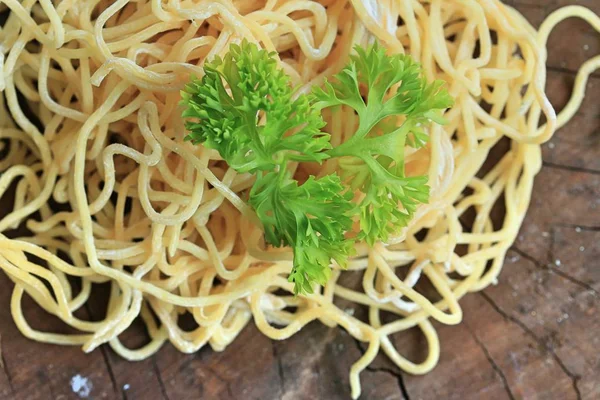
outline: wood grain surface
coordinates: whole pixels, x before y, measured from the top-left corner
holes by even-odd
[[[543,146],[544,166],[536,181],[531,207],[517,241],[509,253],[497,285],[463,299],[464,322],[457,326],[437,325],[442,351],[439,366],[428,375],[417,377],[403,373],[382,355],[361,375],[363,390],[362,399],[600,399],[600,73],[590,77],[584,104],[569,125],[557,132],[551,142]],[[73,390],[72,379],[78,377],[88,384],[90,399],[249,399],[349,399],[348,370],[365,349],[341,329],[330,329],[314,322],[289,340],[274,342],[264,337],[251,323],[225,352],[217,353],[206,347],[194,355],[181,354],[168,344],[150,360],[134,363],[121,360],[107,346],[86,355],[78,349],[36,343],[24,338],[16,329],[8,310],[12,283],[0,271],[0,399],[78,399],[85,392]],[[552,102],[558,110],[567,103],[577,69],[583,61],[600,52],[600,35],[582,21],[570,20],[561,24],[551,36],[548,63],[548,91]],[[551,11],[565,5],[581,4],[600,14],[600,0],[508,0],[537,27]],[[415,360],[423,359],[426,346],[420,333],[411,330],[394,336],[393,340],[403,353]],[[25,312],[36,328],[67,331],[62,324],[29,302]],[[133,329],[126,341],[132,346],[144,340],[141,329]],[[89,307],[80,314],[93,320],[102,317],[102,308]]]

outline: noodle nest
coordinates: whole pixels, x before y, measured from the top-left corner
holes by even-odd
[[[422,375],[436,366],[441,349],[432,321],[457,325],[463,318],[459,298],[494,283],[521,225],[530,200],[534,178],[541,167],[540,145],[571,117],[580,104],[588,74],[600,65],[598,58],[590,60],[580,71],[571,102],[557,117],[545,95],[545,44],[551,28],[567,16],[580,16],[600,30],[599,18],[582,7],[565,8],[550,17],[538,33],[517,11],[494,0],[429,0],[425,1],[311,0],[137,0],[98,1],[0,0],[0,9],[9,15],[0,32],[0,192],[4,205],[14,192],[13,208],[0,219],[0,267],[15,283],[10,307],[16,324],[24,336],[41,342],[82,346],[86,353],[106,343],[128,361],[151,357],[166,341],[188,354],[208,344],[218,352],[231,343],[252,318],[261,332],[272,339],[286,339],[315,319],[329,326],[339,325],[369,348],[349,371],[353,397],[360,395],[359,373],[382,351],[403,370]],[[347,272],[334,269],[330,282],[314,295],[294,297],[287,276],[291,268],[291,250],[268,248],[245,200],[254,177],[228,168],[216,151],[186,142],[178,94],[192,74],[201,77],[204,60],[227,53],[229,45],[245,39],[278,53],[280,64],[303,93],[340,70],[347,62],[353,47],[378,41],[391,53],[408,53],[422,64],[427,80],[444,79],[457,104],[444,115],[449,124],[430,128],[430,143],[423,149],[407,151],[407,171],[428,174],[432,197],[402,233],[386,244],[360,244]],[[20,305],[25,294],[79,333],[66,335],[31,329]],[[415,327],[422,331],[429,350],[422,363],[408,360],[395,349],[391,335]],[[90,301],[94,283],[111,286],[105,319],[93,323],[73,315]],[[351,109],[325,114],[334,146],[353,132],[358,121]],[[128,349],[118,338],[138,317],[144,321],[150,339],[142,348]],[[327,165],[298,164],[296,174],[327,174]],[[191,314],[197,327],[185,331],[178,323],[185,312]],[[350,308],[369,310],[354,316],[345,311]]]

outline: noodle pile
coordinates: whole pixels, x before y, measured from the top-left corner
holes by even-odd
[[[574,114],[582,99],[587,77],[600,63],[598,56],[582,67],[571,102],[557,118],[544,93],[546,41],[552,27],[567,16],[582,16],[600,30],[600,20],[585,8],[571,7],[556,12],[537,33],[521,14],[495,0],[319,0],[131,0],[103,1],[0,0],[0,10],[10,8],[8,19],[0,31],[0,195],[5,203],[13,187],[15,195],[13,209],[0,220],[0,267],[15,283],[10,306],[16,325],[26,337],[42,342],[82,346],[86,353],[105,343],[129,361],[151,357],[166,341],[188,354],[207,344],[219,352],[231,343],[252,318],[260,331],[272,339],[286,339],[313,320],[346,329],[355,339],[368,343],[368,350],[353,366],[350,373],[353,397],[360,394],[359,374],[382,349],[401,369],[417,375],[431,371],[440,356],[439,341],[431,320],[454,325],[462,320],[459,298],[495,282],[528,208],[534,177],[541,167],[540,145]],[[186,142],[178,94],[191,75],[202,76],[203,62],[245,38],[279,54],[282,66],[303,92],[342,69],[354,45],[367,46],[376,39],[392,53],[406,52],[422,63],[428,80],[444,79],[457,104],[444,115],[450,124],[430,128],[430,145],[420,150],[407,150],[407,169],[429,172],[431,202],[421,207],[408,228],[388,244],[360,245],[347,273],[335,270],[323,291],[307,297],[294,297],[287,276],[291,268],[291,250],[267,248],[245,199],[254,177],[229,170],[216,151]],[[44,309],[81,333],[70,335],[33,330],[24,317],[21,302],[25,293]],[[430,351],[422,364],[410,361],[396,351],[390,336],[416,326],[424,333]],[[78,319],[73,313],[88,303],[93,284],[109,282],[111,289],[105,320],[94,322]],[[325,115],[334,146],[354,131],[358,119],[350,110]],[[151,340],[140,349],[127,349],[118,338],[139,316],[144,321]],[[369,307],[367,323],[345,312],[339,301]],[[502,140],[510,141],[509,150],[497,161],[487,160],[489,152]],[[190,332],[179,327],[177,319],[189,311],[199,327]],[[328,166],[300,165],[296,174],[325,173]],[[353,287],[341,284],[347,274],[361,274],[361,282]],[[25,225],[29,234],[9,239],[6,232]],[[491,222],[493,209],[502,209],[501,225]],[[384,323],[381,312],[396,316]],[[418,290],[426,281],[432,290]]]

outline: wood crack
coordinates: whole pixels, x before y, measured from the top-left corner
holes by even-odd
[[[272,340],[272,354],[277,363],[278,374],[280,386],[280,394],[282,397],[285,391],[285,380],[284,371],[281,358],[279,357],[276,345],[276,342]]]
[[[593,286],[574,277],[562,270],[548,263],[546,266],[532,256],[517,247],[514,246],[510,249],[522,257],[533,263],[536,267],[550,272],[557,275],[586,290],[592,292],[596,294],[600,294]],[[553,258],[551,253],[550,258],[551,259]]]
[[[505,389],[508,395],[510,400],[516,400],[511,390],[507,379],[504,373],[497,363],[493,359],[490,353],[484,343],[479,339],[475,333],[467,323],[463,321],[467,330],[471,335],[483,352],[488,361],[492,367],[496,372],[500,378]]]
[[[545,161],[543,161],[543,166],[546,167],[550,168],[563,170],[571,172],[584,173],[593,174],[597,175],[600,174],[600,171],[598,170],[582,167],[571,166],[567,165],[557,164],[551,162]]]
[[[546,65],[546,69],[549,71],[576,76],[578,73],[578,71],[572,70],[568,68],[556,66],[548,65]],[[592,73],[591,75],[590,73],[590,77],[595,78],[600,78],[600,74],[596,73]]]
[[[108,373],[113,387],[114,392],[117,393],[122,392],[122,394],[123,398],[127,398],[124,392],[120,390],[119,389],[114,372],[110,363],[109,358],[106,347],[106,345],[101,345],[100,348],[103,359],[107,368]]]
[[[550,226],[555,227],[568,228],[578,230],[590,232],[600,232],[600,226],[597,227],[573,224],[558,223],[554,223]]]
[[[8,369],[8,368],[1,345],[2,341],[2,337],[0,334],[0,369],[3,371],[7,378],[7,382],[11,393],[14,394],[16,393],[13,385],[12,378],[12,377]]]
[[[388,368],[376,368],[368,366],[365,370],[372,372],[383,372],[392,375],[397,381],[400,390],[404,399],[406,400],[410,400],[408,392],[404,382],[402,374]]]
[[[365,370],[372,372],[381,372],[386,373],[393,376],[396,380],[402,395],[405,400],[410,400],[410,396],[409,396],[407,388],[404,381],[403,374],[390,368],[382,367],[375,367],[367,366]],[[353,339],[361,355],[364,355],[365,351],[362,347],[360,341],[354,338]]]
[[[170,400],[165,386],[162,378],[160,369],[159,369],[156,361],[156,357],[154,354],[151,359],[153,368],[157,378],[162,395],[165,400]]]
[[[556,274],[560,276],[581,287],[591,291],[597,295],[599,293],[592,286],[570,275],[564,271],[555,267],[550,263],[547,268],[552,271]],[[548,256],[550,261],[555,259],[555,246],[556,236],[554,227],[551,227],[551,239]],[[531,257],[531,260],[539,266],[543,268],[542,264],[536,263],[535,258]]]
[[[122,399],[127,400],[127,396],[124,390],[118,386],[114,372],[111,365],[108,353],[106,343],[99,346],[102,357],[106,366],[113,389],[115,394],[121,393]],[[92,310],[89,303],[85,302],[84,308],[88,314],[90,318],[94,318]],[[75,286],[77,290],[81,290],[81,286],[76,283]]]
[[[562,371],[571,379],[573,388],[576,394],[578,400],[582,399],[581,393],[578,386],[578,382],[581,378],[580,376],[573,373],[568,369],[560,357],[556,353],[552,347],[551,347],[537,336],[527,325],[515,317],[509,314],[499,307],[489,295],[485,292],[478,292],[491,306],[495,311],[507,320],[512,322],[518,326],[540,346],[548,352],[557,363]]]

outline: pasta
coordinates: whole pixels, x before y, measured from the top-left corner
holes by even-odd
[[[252,319],[262,333],[275,340],[289,337],[313,320],[343,328],[356,339],[368,343],[368,349],[350,370],[352,396],[360,396],[359,375],[381,350],[405,372],[424,375],[434,367],[441,351],[432,320],[457,325],[462,319],[459,298],[494,283],[529,205],[533,181],[541,166],[540,145],[571,118],[583,99],[587,77],[600,66],[600,55],[587,62],[580,70],[569,105],[557,116],[544,93],[547,37],[555,24],[568,17],[582,17],[600,31],[600,18],[583,7],[566,7],[552,14],[537,32],[517,11],[495,0],[316,0],[129,0],[105,1],[0,0],[0,10],[8,8],[8,18],[0,30],[0,194],[4,202],[14,190],[13,208],[0,219],[0,267],[15,283],[10,307],[16,324],[24,336],[41,342],[82,346],[86,353],[106,343],[127,360],[141,360],[157,352],[167,340],[181,352],[192,353],[207,345],[222,351]],[[444,79],[457,104],[445,114],[448,124],[431,128],[429,146],[407,152],[407,169],[428,173],[433,195],[402,234],[372,248],[360,244],[347,272],[335,269],[331,281],[317,294],[295,297],[286,277],[291,268],[291,250],[266,248],[251,208],[242,200],[253,178],[227,168],[216,151],[186,142],[178,94],[192,74],[201,76],[203,61],[227,52],[228,46],[245,38],[279,54],[281,66],[304,93],[341,69],[355,44],[366,46],[377,39],[391,53],[408,53],[422,64],[428,79]],[[80,333],[71,335],[37,331],[29,326],[21,306],[24,294]],[[405,358],[395,349],[390,335],[418,326],[427,340],[429,353],[421,364]],[[105,318],[97,323],[79,319],[73,314],[90,300],[93,284],[110,283],[111,290]],[[340,143],[358,122],[351,110],[325,115],[333,143]],[[127,349],[118,338],[138,317],[144,321],[151,341],[139,349]],[[344,311],[343,303],[369,308],[367,322]],[[327,165],[299,164],[296,174],[323,173]],[[198,326],[190,332],[181,328],[177,320],[188,312]],[[497,159],[489,156],[506,143],[509,150]],[[27,234],[9,234],[20,226],[27,227]],[[501,212],[501,224],[494,224],[491,214]],[[381,319],[384,312],[395,317],[390,321]]]

